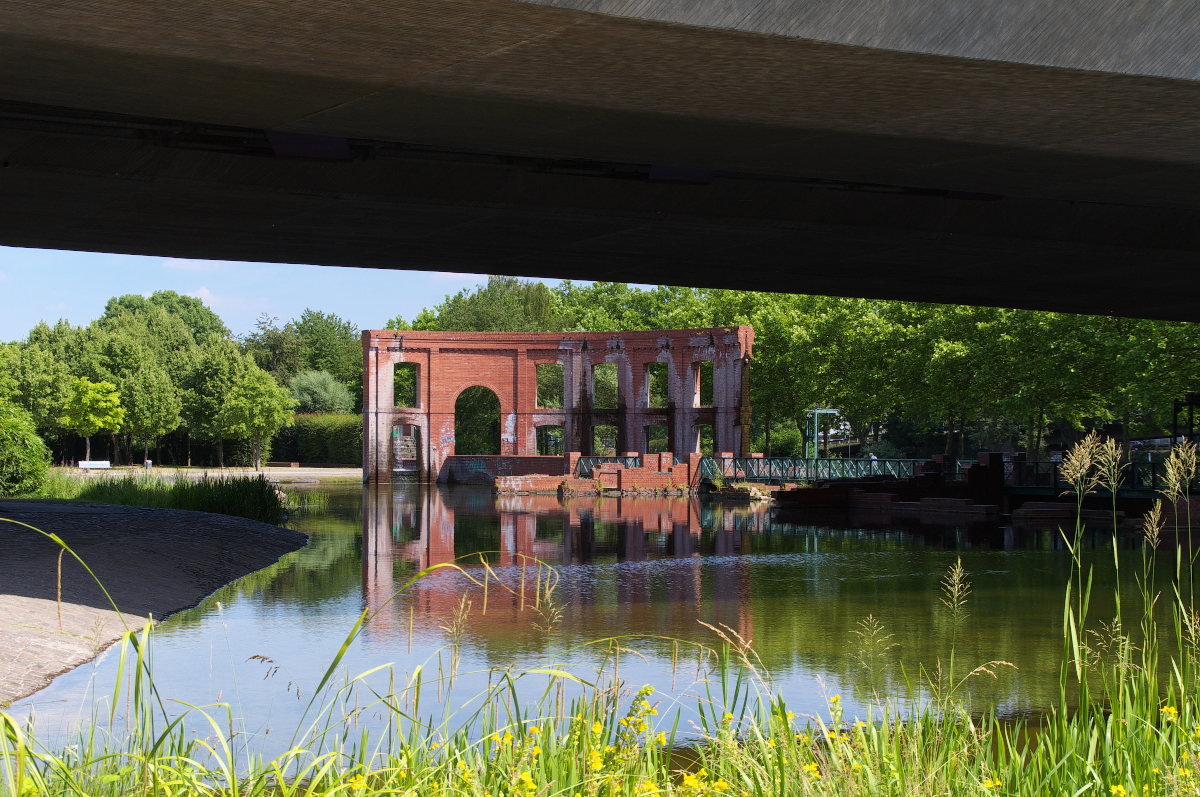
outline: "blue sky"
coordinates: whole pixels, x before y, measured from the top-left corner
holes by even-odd
[[[256,319],[264,312],[285,321],[299,316],[306,307],[337,314],[363,328],[379,328],[398,313],[410,321],[421,308],[439,303],[446,294],[487,281],[483,275],[213,261],[0,247],[0,342],[22,339],[39,320],[69,319],[74,325],[84,325],[101,314],[108,299],[121,294],[148,294],[167,289],[201,298],[236,335],[252,331]]]

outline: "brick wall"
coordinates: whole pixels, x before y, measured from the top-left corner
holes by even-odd
[[[513,476],[499,477],[495,479],[495,489],[500,494],[523,493],[532,493],[557,494],[565,479],[560,475],[532,475],[530,476]]]

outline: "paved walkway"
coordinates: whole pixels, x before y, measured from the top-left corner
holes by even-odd
[[[245,519],[207,513],[94,504],[0,500],[0,517],[20,521],[60,536],[89,566],[104,585],[131,627],[140,627],[148,615],[157,620],[196,604],[220,587],[277,561],[281,556],[307,544],[304,534]],[[60,631],[56,598],[57,545],[34,531],[0,520],[0,707],[43,688],[56,675],[90,659],[120,636],[125,627],[95,581],[68,553],[62,559],[62,627]]]

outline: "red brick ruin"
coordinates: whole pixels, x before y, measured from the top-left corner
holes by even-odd
[[[510,475],[569,473],[571,455],[592,455],[595,426],[617,427],[617,453],[647,453],[649,428],[666,426],[668,451],[680,456],[700,451],[701,427],[712,426],[714,451],[748,455],[750,412],[748,369],[755,334],[750,326],[703,329],[626,332],[553,333],[500,333],[364,331],[363,469],[366,483],[386,483],[398,472],[429,481],[448,481],[452,473],[474,467],[490,457],[455,457],[455,403],[462,392],[472,386],[489,388],[500,401],[502,463],[488,462],[488,471]],[[537,365],[562,367],[562,408],[538,407]],[[608,364],[617,366],[617,406],[596,408],[594,368]],[[395,407],[395,368],[402,363],[415,368],[415,407]],[[537,456],[538,427],[561,427],[563,456]],[[667,406],[651,406],[650,375],[656,364],[666,365]],[[701,407],[701,368],[712,362],[712,404]]]

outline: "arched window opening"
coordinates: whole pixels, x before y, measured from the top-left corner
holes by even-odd
[[[455,403],[455,454],[464,455],[499,455],[501,451],[501,409],[499,400],[495,393],[486,387],[474,386],[468,388],[461,393]]]

